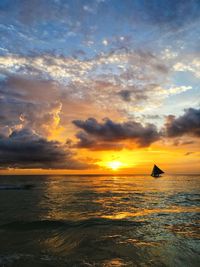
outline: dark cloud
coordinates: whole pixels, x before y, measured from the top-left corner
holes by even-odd
[[[131,101],[131,91],[127,90],[123,90],[119,92],[119,94],[123,100],[128,102]]]
[[[96,146],[96,142],[102,141],[110,143],[114,142],[118,142],[128,140],[132,141],[141,147],[149,146],[152,143],[158,140],[160,136],[154,124],[148,124],[145,126],[139,123],[134,121],[130,121],[122,123],[116,123],[111,120],[107,118],[101,123],[97,122],[97,120],[93,118],[89,118],[85,121],[81,120],[74,120],[73,123],[78,127],[84,130],[76,135],[80,141],[79,146],[85,144],[86,147]]]
[[[76,136],[79,140],[75,145],[72,143],[71,142],[71,147],[82,148],[84,148],[92,150],[116,150],[120,150],[124,148],[124,144],[116,142],[105,141],[100,140],[97,138],[93,136],[93,137],[89,134],[88,134],[85,132],[81,131],[77,133]]]
[[[35,133],[30,130],[26,129],[21,130],[12,132],[12,134],[8,137],[0,136],[0,164],[1,168],[30,168],[63,169],[84,169],[88,167],[88,165],[80,162],[73,159],[73,154],[58,142],[54,141],[49,141],[41,137]]]
[[[146,95],[147,91],[148,90],[140,90],[132,86],[133,87],[128,87],[130,88],[126,90],[122,90],[118,93],[121,98],[125,101],[128,102],[133,101],[137,103],[142,101],[143,100],[147,100],[148,96]]]
[[[76,136],[80,141],[79,142],[77,145],[77,147],[82,148],[91,148],[95,146],[95,142],[96,143],[94,138],[92,138],[86,133],[82,131],[81,131],[77,133]]]
[[[167,121],[165,125],[165,129],[167,136],[172,137],[176,137],[186,135],[192,135],[198,137],[200,137],[200,109],[188,108],[190,109],[185,110],[185,113],[181,116],[177,118],[175,116],[171,115],[167,116]]]

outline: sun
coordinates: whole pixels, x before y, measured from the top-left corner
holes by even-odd
[[[111,161],[107,163],[107,165],[110,169],[114,170],[114,171],[119,169],[123,164],[119,161]]]

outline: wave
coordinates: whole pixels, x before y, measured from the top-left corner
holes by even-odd
[[[141,221],[117,220],[119,219],[96,218],[93,218],[89,219],[76,221],[72,221],[52,220],[48,220],[26,221],[16,221],[1,225],[0,229],[3,230],[23,231],[48,229],[67,228],[84,228],[91,227],[112,226],[129,227],[142,226],[143,224],[147,224],[147,222]]]
[[[48,254],[43,254],[43,253],[35,255],[36,254],[18,253],[14,253],[12,254],[3,254],[5,255],[0,254],[0,266],[17,266],[24,267],[32,265],[30,266],[57,266],[61,267],[68,266],[74,267],[79,266],[86,267],[91,266],[95,266],[97,265],[89,262],[84,259],[74,258],[71,259],[67,257],[59,256]]]

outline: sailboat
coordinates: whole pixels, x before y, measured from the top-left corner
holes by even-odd
[[[153,170],[152,171],[151,176],[156,177],[160,177],[161,174],[165,172],[163,171],[159,168],[159,167],[154,164]]]

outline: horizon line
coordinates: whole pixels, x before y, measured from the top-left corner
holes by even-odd
[[[53,173],[47,174],[42,173],[40,174],[36,174],[32,173],[28,174],[21,173],[23,174],[10,174],[12,173],[2,174],[0,172],[0,176],[139,176],[137,175],[151,176],[151,174],[142,173],[134,174],[119,173],[103,174],[73,174],[75,173],[69,174],[51,174]],[[167,176],[170,175],[200,175],[200,173],[168,173]],[[161,176],[164,177],[165,175]]]

